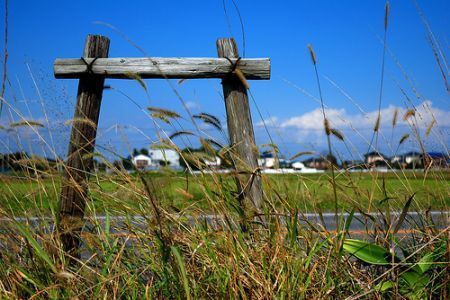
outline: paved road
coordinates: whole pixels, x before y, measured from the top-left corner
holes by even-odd
[[[415,212],[409,212],[405,218],[398,231],[398,234],[403,235],[414,232],[418,228],[423,228],[435,225],[435,228],[448,230],[450,219],[450,211],[444,212],[434,211],[429,213],[429,217],[427,221],[423,214]],[[349,234],[365,235],[369,232],[373,231],[378,228],[386,228],[385,224],[386,216],[380,213],[373,213],[367,214],[355,213],[351,221],[349,228]],[[305,216],[307,221],[315,224],[319,224],[328,230],[336,230],[335,213],[324,213],[322,217],[317,214],[308,214]],[[390,212],[391,225],[392,223],[395,228],[401,212]],[[348,219],[349,215],[348,213],[343,213],[343,223]]]
[[[431,226],[434,224],[436,228],[449,230],[450,216],[450,211],[444,212],[434,211],[429,213],[429,219],[425,221],[422,214],[415,212],[409,212],[406,217],[398,233],[403,234],[411,233],[416,228],[422,228],[426,226]],[[376,229],[376,227],[385,228],[384,221],[385,217],[379,213],[373,213],[367,214],[355,213],[349,228],[349,233],[357,235],[359,234],[364,235]],[[324,213],[321,215],[313,213],[299,214],[299,221],[303,224],[310,224],[320,230],[327,230],[332,231],[336,230],[335,213]],[[213,227],[220,226],[223,222],[223,218],[217,215],[201,215],[197,217],[182,217],[183,223],[192,225],[197,221],[206,222]],[[30,226],[44,228],[47,230],[52,230],[53,222],[51,218],[14,218],[15,222],[26,223]],[[127,234],[126,230],[128,221],[125,217],[115,217],[110,217],[110,224],[111,232],[117,234]],[[136,226],[142,228],[146,227],[147,220],[140,216],[134,216],[129,219],[132,226]],[[5,233],[6,229],[11,226],[13,220],[6,218],[0,218],[0,234]],[[401,212],[391,212],[390,215],[393,224],[395,225]],[[97,216],[96,221],[102,226],[105,224],[106,216]],[[92,228],[93,220],[89,220],[86,224],[86,229]],[[349,213],[345,213],[341,216],[344,221],[349,217]]]

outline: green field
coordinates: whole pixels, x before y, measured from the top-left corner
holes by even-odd
[[[354,207],[366,211],[373,211],[379,208],[384,210],[388,206],[395,211],[401,209],[408,198],[414,194],[414,200],[411,208],[417,210],[431,209],[436,210],[448,210],[450,206],[450,172],[417,173],[409,172],[397,172],[395,173],[342,173],[337,175],[336,181],[339,206],[347,211]],[[163,208],[169,212],[190,211],[214,212],[214,208],[209,203],[232,202],[234,186],[234,182],[230,175],[199,175],[195,176],[168,172],[170,173],[148,173],[144,175],[146,181],[150,183],[151,193]],[[267,201],[276,208],[285,205],[291,209],[297,209],[304,212],[331,211],[334,207],[334,199],[330,175],[326,173],[316,174],[263,175],[264,189]],[[61,182],[59,174],[44,179],[12,177],[4,176],[0,177],[0,208],[3,213],[17,215],[48,214],[57,209],[58,198]],[[87,213],[102,213],[106,210],[119,212],[128,209],[135,210],[150,204],[139,178],[134,175],[113,175],[99,174],[90,178],[90,201]]]

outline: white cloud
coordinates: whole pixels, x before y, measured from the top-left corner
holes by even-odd
[[[187,108],[188,109],[192,109],[196,110],[200,109],[200,104],[196,102],[192,101],[186,101],[185,104]]]
[[[415,108],[415,117],[404,122],[403,117],[407,109],[390,105],[386,108],[382,108],[380,112],[381,118],[381,128],[391,128],[395,110],[398,109],[397,126],[411,125],[411,121],[420,128],[426,128],[434,120],[436,120],[436,125],[444,127],[450,126],[450,111],[433,107],[431,101],[425,101]],[[326,118],[330,121],[332,127],[342,129],[348,129],[363,130],[368,129],[372,130],[376,121],[378,114],[378,110],[371,111],[364,114],[360,113],[352,114],[348,113],[344,108],[338,109],[332,108],[325,109]],[[321,109],[318,108],[314,110],[285,120],[280,123],[280,128],[294,128],[306,131],[323,130],[323,115]]]
[[[262,120],[262,121],[256,123],[255,126],[258,127],[272,126],[278,122],[278,118],[276,117],[270,117],[270,118]]]

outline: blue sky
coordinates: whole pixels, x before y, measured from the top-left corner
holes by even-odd
[[[346,144],[334,140],[334,149],[343,157],[357,157],[366,150],[378,104],[385,1],[236,1],[242,17],[245,33],[245,57],[271,57],[272,77],[270,81],[251,81],[251,88],[257,107],[251,103],[258,145],[270,142],[256,108],[260,110],[271,135],[286,157],[307,149],[322,153],[326,147],[317,102],[318,93],[314,72],[306,46],[311,43],[316,51],[324,99],[332,125],[345,133]],[[1,148],[18,148],[14,135],[20,135],[21,149],[48,154],[53,147],[58,155],[65,155],[69,128],[64,122],[72,117],[77,85],[76,80],[57,80],[53,78],[53,62],[55,58],[80,57],[87,33],[107,35],[111,40],[110,57],[144,56],[117,31],[102,23],[112,25],[152,56],[216,57],[215,39],[234,36],[244,57],[244,45],[240,23],[232,1],[225,1],[226,15],[222,0],[194,1],[9,1],[8,76],[11,83],[5,95],[8,102],[0,117],[0,124],[7,126],[12,119],[48,120],[46,127],[38,131],[42,139],[33,130],[21,128],[9,133],[0,132]],[[436,123],[425,143],[431,150],[448,151],[450,120],[449,98],[424,27],[413,1],[391,1],[387,45],[384,94],[382,100],[382,136],[378,147],[389,155],[396,151],[399,138],[408,131],[412,136],[399,151],[417,149],[410,123],[402,121],[392,134],[390,125],[393,112],[397,107],[403,112],[414,105],[419,111],[416,124],[422,137],[434,114]],[[105,91],[100,118],[98,144],[125,155],[129,148],[147,146],[157,140],[154,124],[144,112],[116,91]],[[180,85],[173,83],[193,113],[206,112],[218,116],[226,125],[220,80],[189,80]],[[108,84],[130,96],[140,107],[155,106],[173,110],[188,116],[165,80],[148,80],[148,95],[136,82],[109,80]],[[448,56],[450,22],[448,18],[450,2],[437,1],[418,1],[433,33]],[[221,138],[210,128],[201,126],[205,134]],[[195,129],[191,123],[180,121],[184,129]],[[176,129],[160,124],[170,134]],[[6,113],[14,107],[21,115]],[[185,145],[197,145],[191,140]],[[0,39],[4,40],[3,25]],[[402,88],[410,100],[401,93]],[[2,23],[5,10],[2,6]],[[417,98],[414,90],[421,94]]]

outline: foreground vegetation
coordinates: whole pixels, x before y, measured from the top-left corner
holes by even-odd
[[[58,240],[58,232],[50,229],[57,220],[57,196],[61,190],[59,176],[41,179],[30,176],[22,178],[2,177],[0,210],[3,220],[0,239],[0,294],[4,297],[29,298],[168,298],[344,298],[351,295],[373,298],[389,297],[400,294],[411,299],[448,296],[448,228],[435,228],[431,220],[423,212],[421,222],[407,224],[414,232],[406,236],[396,234],[401,224],[409,222],[408,218],[384,215],[383,220],[365,219],[368,227],[375,222],[380,226],[378,231],[368,230],[363,240],[352,240],[348,228],[353,218],[340,223],[338,230],[329,231],[316,224],[299,223],[297,213],[323,211],[332,206],[332,192],[328,174],[302,175],[265,175],[266,224],[249,220],[251,226],[245,231],[239,230],[241,220],[245,217],[233,192],[235,188],[232,179],[227,176],[206,174],[193,176],[168,172],[157,174],[129,174],[124,172],[113,175],[100,174],[91,178],[91,194],[86,213],[91,225],[84,229],[81,261],[70,266]],[[434,209],[448,209],[449,201],[448,173],[432,172],[426,175],[413,173],[391,173],[381,174],[343,173],[337,176],[341,211],[382,211],[412,209],[424,212],[430,205]],[[189,222],[183,217],[211,213],[225,216],[216,222]],[[14,222],[12,215],[48,217],[37,226],[32,222]],[[123,222],[111,221],[110,216],[123,216]],[[159,218],[155,217],[154,203],[158,206]],[[135,215],[142,216],[139,220],[131,219]],[[143,187],[143,179],[151,190]],[[377,241],[373,245],[364,240]],[[98,215],[107,217],[98,220]]]
[[[365,212],[375,211],[389,207],[394,210],[401,210],[408,197],[414,193],[413,210],[447,210],[450,206],[450,172],[431,171],[426,174],[422,172],[358,173],[340,173],[336,179],[338,190],[340,208],[349,211],[354,207]],[[145,177],[151,180],[156,188],[154,192],[161,201],[160,205],[168,211],[193,211],[200,210],[206,213],[212,212],[207,200],[204,196],[202,186],[207,184],[213,193],[233,186],[232,176],[226,174],[220,175],[200,174],[194,176],[168,171],[157,173],[145,173]],[[333,194],[329,173],[321,174],[305,174],[263,175],[265,190],[278,207],[284,203],[293,209],[299,209],[304,212],[333,211]],[[55,174],[41,178],[35,178],[22,174],[18,176],[0,176],[0,206],[3,212],[17,216],[26,215],[49,215],[57,206],[61,183],[60,174]],[[111,175],[99,173],[91,179],[90,187],[92,198],[92,203],[96,213],[101,214],[106,211],[116,209],[117,205],[133,207],[138,207],[143,200],[133,189],[143,187],[137,174],[129,176]]]

